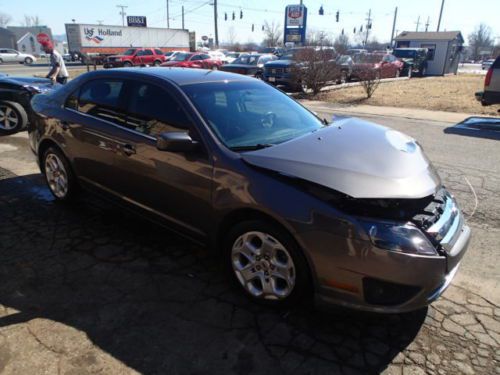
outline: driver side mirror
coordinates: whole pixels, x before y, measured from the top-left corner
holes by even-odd
[[[188,133],[184,132],[165,132],[160,134],[157,140],[157,149],[161,151],[180,152],[187,152],[195,150],[198,146],[198,142],[193,140]]]

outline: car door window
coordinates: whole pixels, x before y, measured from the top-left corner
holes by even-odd
[[[199,55],[194,55],[191,59],[191,61],[197,61],[202,60],[202,57]]]
[[[158,55],[163,55],[163,52],[160,50],[159,49],[155,49],[155,53]]]
[[[139,51],[136,53],[136,56],[144,56],[146,51],[141,51],[143,50]]]
[[[120,101],[120,97],[123,87],[123,81],[119,80],[100,80],[102,79],[88,82],[81,87],[78,105],[78,111],[98,118],[112,122],[118,125],[123,125],[124,123],[121,106],[119,105]]]
[[[204,55],[201,55],[201,59],[205,60],[207,59],[211,59],[211,56],[206,54],[202,54]]]
[[[152,137],[156,137],[163,132],[182,131],[189,129],[189,120],[184,110],[173,96],[160,87],[152,84],[140,82],[130,82],[131,87],[127,110],[126,126],[130,129]]]
[[[152,54],[154,53],[150,50],[144,50],[143,53],[143,55],[148,56],[154,55]]]

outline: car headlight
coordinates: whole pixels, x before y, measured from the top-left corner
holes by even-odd
[[[379,222],[369,222],[363,221],[361,222],[369,237],[371,242],[377,247],[397,252],[421,255],[438,255],[436,249],[424,234],[419,229],[412,225],[408,224],[403,224]]]

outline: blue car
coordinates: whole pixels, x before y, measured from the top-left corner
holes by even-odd
[[[301,85],[293,79],[291,74],[292,68],[296,62],[297,53],[302,49],[296,48],[287,51],[277,60],[271,61],[265,64],[263,77],[265,81],[271,84],[276,85],[284,85],[291,89],[295,89]]]

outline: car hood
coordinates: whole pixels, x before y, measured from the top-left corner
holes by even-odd
[[[265,67],[277,68],[275,67],[286,67],[291,65],[295,63],[294,62],[293,60],[276,60],[274,61],[266,62]]]
[[[53,86],[52,81],[46,78],[26,77],[20,77],[6,76],[0,78],[0,82],[6,82],[15,85],[21,86],[44,87],[49,87]]]
[[[421,198],[433,194],[441,184],[440,178],[418,144],[411,138],[397,131],[355,118],[345,118],[317,131],[281,144],[259,150],[242,153],[242,157],[247,164],[274,171],[287,176],[309,181],[327,187],[355,198]]]

